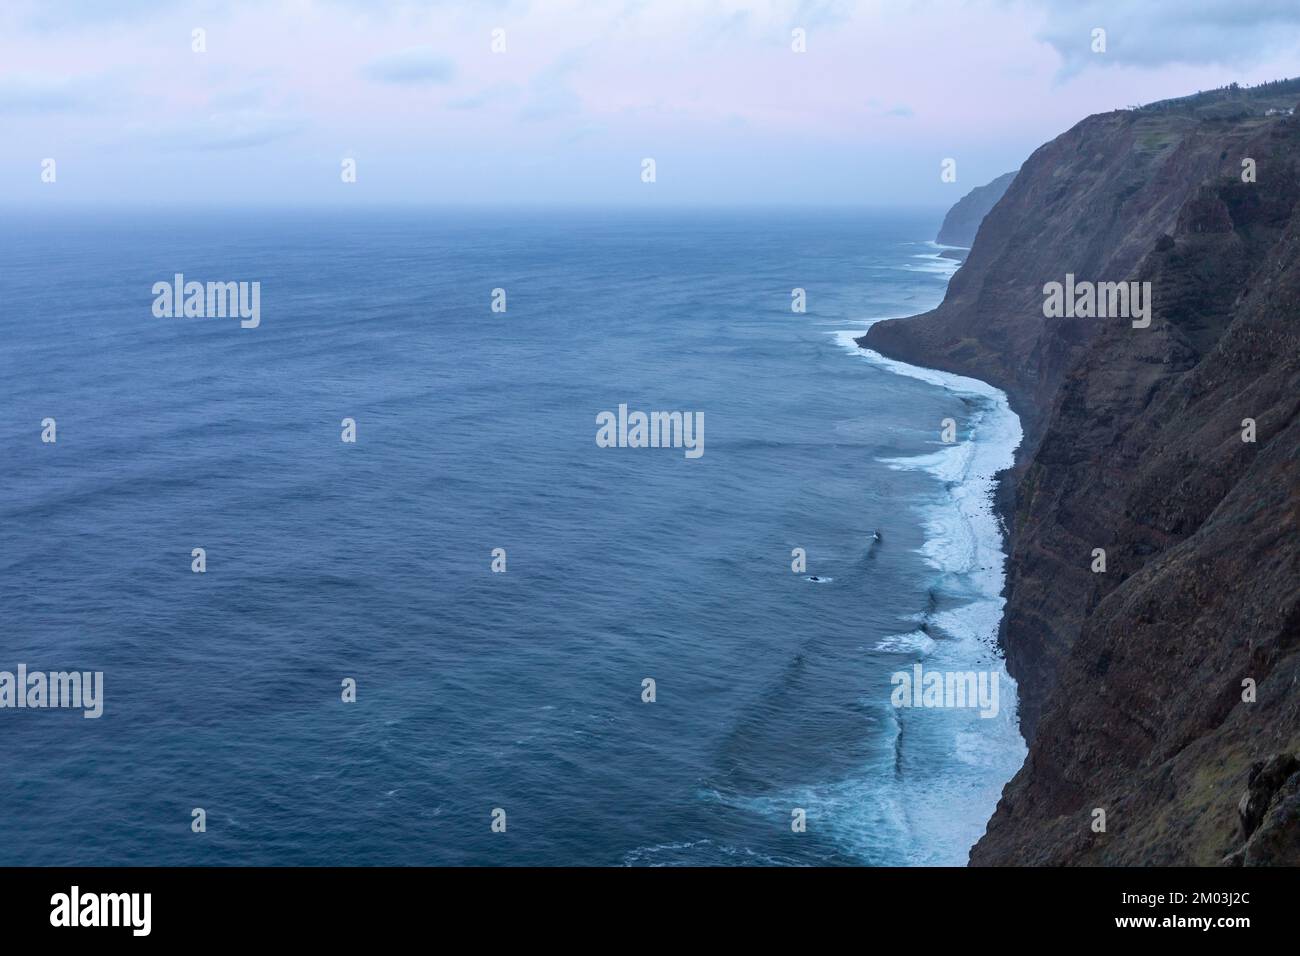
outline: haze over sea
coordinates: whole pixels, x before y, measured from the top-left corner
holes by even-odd
[[[1020,425],[991,387],[870,357],[850,343],[874,318],[920,313],[938,302],[954,265],[931,244],[939,214],[859,211],[631,212],[421,209],[332,212],[20,212],[0,220],[4,347],[0,352],[0,600],[6,623],[0,669],[103,670],[104,716],[49,710],[0,710],[0,864],[961,864],[1023,756],[1012,681],[1001,672],[1000,711],[895,709],[889,675],[913,667],[1002,671],[994,640],[1001,608],[1002,542],[987,499],[992,472],[1009,464]],[[246,330],[231,318],[155,318],[151,287],[180,273],[195,281],[261,281],[261,326]],[[629,408],[705,413],[705,453],[596,446],[597,413]],[[960,444],[940,444],[941,421],[956,419]],[[792,548],[807,549],[807,574],[791,572]],[[490,832],[492,809],[507,810],[507,833]],[[807,833],[791,832],[791,809],[807,810]],[[194,547],[207,549],[207,573],[191,573]],[[190,832],[194,807],[207,810],[207,833]],[[57,443],[40,442],[44,418],[57,419]],[[491,573],[492,549],[506,549],[507,573]],[[791,311],[793,288],[807,289],[807,313]],[[356,419],[357,443],[339,441],[345,417]],[[506,289],[507,312],[490,311],[493,288]],[[357,702],[341,701],[340,682],[356,679]],[[657,701],[642,703],[643,678],[656,680]]]

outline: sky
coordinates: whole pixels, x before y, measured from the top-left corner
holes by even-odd
[[[1033,150],[1090,114],[1241,82],[1245,84],[1300,75],[1300,0],[434,0],[6,0],[0,7],[0,203],[318,204],[395,203],[717,204],[947,206],[968,190],[1020,165]],[[956,183],[941,180],[943,160],[956,160]],[[1106,52],[1093,51],[1095,28],[1105,29]],[[646,158],[655,160],[655,182],[642,182]],[[344,160],[355,163],[355,182],[343,182]],[[54,182],[41,178],[53,158]]]

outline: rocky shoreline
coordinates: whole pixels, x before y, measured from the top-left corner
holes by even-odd
[[[1006,392],[1026,431],[1015,466],[1000,480],[996,505],[1010,532],[1006,611],[1000,640],[1021,694],[1020,721],[1030,751],[971,856],[972,865],[1300,864],[1300,310],[1300,124],[1285,111],[1300,101],[1300,80],[1247,89],[1234,88],[1090,117],[1034,152],[989,211],[941,306],[919,317],[875,323],[859,344],[902,361],[979,378]],[[1095,282],[1151,282],[1155,317],[1147,329],[1117,318],[1044,318],[1043,287],[1069,273]]]

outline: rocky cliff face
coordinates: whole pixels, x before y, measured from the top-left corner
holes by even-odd
[[[1006,388],[1026,424],[1026,445],[1006,487],[1014,492],[1004,649],[1022,695],[1021,725],[1031,746],[1025,766],[1008,785],[985,836],[972,851],[972,864],[1125,864],[1300,863],[1300,247],[1300,125],[1291,117],[1264,116],[1266,108],[1295,105],[1300,83],[1258,91],[1235,91],[1091,118],[1036,152],[986,220],[943,305],[925,316],[873,326],[863,344],[913,362],[970,373]],[[1128,319],[1044,319],[1042,286],[1069,272],[1081,279],[1151,281],[1154,307],[1150,328],[1134,328]],[[1255,160],[1257,182],[1242,182],[1244,158]],[[1105,550],[1105,572],[1094,571],[1094,549]],[[1105,812],[1105,832],[1094,830],[1098,809]]]
[[[1000,199],[1016,175],[1015,171],[1003,175],[983,186],[977,187],[967,194],[952,207],[945,217],[936,239],[939,244],[963,247],[971,247],[981,223],[987,214]]]

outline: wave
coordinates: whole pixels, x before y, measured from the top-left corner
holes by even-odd
[[[929,668],[947,671],[988,671],[997,675],[1000,701],[997,716],[983,719],[971,709],[895,710],[898,757],[894,780],[875,780],[866,789],[878,810],[863,810],[862,825],[887,805],[903,820],[907,836],[900,863],[964,865],[968,849],[983,833],[1007,780],[1019,769],[1027,752],[1016,718],[1016,684],[1008,674],[996,639],[1004,608],[1005,560],[1003,530],[993,504],[997,473],[1011,467],[1024,433],[1002,390],[980,380],[892,360],[855,343],[864,330],[833,332],[837,343],[885,372],[917,379],[950,392],[962,400],[967,412],[960,441],[921,455],[879,460],[889,468],[926,473],[935,479],[937,493],[918,504],[926,537],[920,554],[936,574],[928,607],[916,617],[921,627],[906,633],[886,636],[876,644],[876,651],[909,655]]]
[[[1022,437],[1020,422],[1001,391],[979,380],[896,361],[856,345],[862,329],[828,332],[845,351],[887,373],[913,378],[953,394],[962,404],[963,433],[953,445],[939,444],[924,454],[880,460],[886,468],[922,473],[933,479],[933,490],[914,503],[921,516],[924,540],[919,552],[933,574],[926,606],[896,633],[879,635],[865,646],[873,656],[872,688],[862,693],[863,712],[880,717],[880,732],[864,761],[836,778],[758,793],[746,786],[711,791],[712,798],[742,811],[771,819],[774,826],[788,826],[792,806],[806,808],[810,830],[828,837],[835,853],[868,865],[964,865],[970,848],[983,833],[1005,784],[1021,765],[1027,752],[1016,721],[1016,687],[1006,671],[996,638],[1003,611],[1004,564],[1003,532],[992,503],[997,473],[1011,466]],[[918,660],[929,670],[993,672],[999,681],[999,707],[996,716],[984,719],[973,709],[894,709],[883,697],[890,671],[908,669]],[[639,849],[626,860],[638,865],[714,856],[718,848],[687,844]],[[925,270],[951,275],[960,263],[927,252]],[[865,557],[875,556],[876,541]]]
[[[889,635],[876,643],[875,649],[882,652],[893,653],[928,655],[935,650],[936,642],[924,630],[918,629],[903,634]]]
[[[779,866],[795,866],[808,865],[797,860],[760,853],[749,848],[720,843],[706,838],[692,841],[680,841],[639,847],[624,854],[621,861],[622,865],[628,867],[668,867],[734,865]]]

